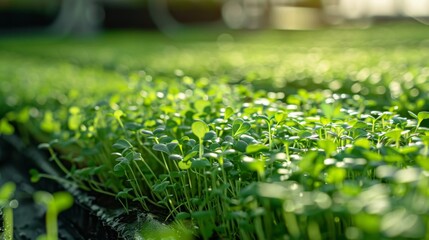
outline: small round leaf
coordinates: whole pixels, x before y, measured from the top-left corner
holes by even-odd
[[[192,124],[192,131],[199,139],[203,139],[206,133],[209,132],[209,126],[208,128],[207,124],[200,120],[198,120]]]
[[[179,168],[183,170],[187,170],[188,169],[192,166],[192,162],[190,161],[185,161],[187,162],[183,161],[180,161],[178,164]]]

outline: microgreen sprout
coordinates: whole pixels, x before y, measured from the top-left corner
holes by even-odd
[[[0,211],[2,212],[3,218],[3,226],[4,232],[2,238],[6,240],[10,240],[14,239],[14,222],[13,209],[17,207],[18,205],[18,201],[13,199],[12,198],[15,191],[16,186],[15,184],[11,182],[7,182],[0,187]]]
[[[41,239],[50,240],[58,240],[58,224],[57,220],[59,213],[71,207],[73,203],[73,198],[69,193],[65,192],[60,192],[52,194],[45,192],[41,191],[34,194],[34,198],[35,202],[44,205],[46,208],[46,235],[39,236],[38,239],[43,240]]]
[[[93,45],[94,54],[88,55],[77,41],[72,44],[56,43],[62,50],[62,57],[59,61],[57,48],[33,47],[18,41],[0,40],[1,47],[9,50],[0,56],[0,106],[0,135],[17,134],[30,142],[47,142],[39,146],[47,151],[64,176],[60,177],[30,170],[32,182],[44,178],[68,182],[84,190],[108,195],[121,204],[127,212],[133,205],[146,212],[159,207],[166,222],[191,229],[195,237],[205,239],[387,239],[428,239],[429,213],[428,207],[429,131],[427,127],[429,95],[425,94],[428,71],[421,48],[425,46],[426,32],[421,26],[397,26],[395,31],[386,31],[384,26],[366,36],[361,30],[342,30],[335,41],[324,31],[294,33],[292,37],[278,39],[277,34],[267,33],[270,45],[254,39],[234,38],[234,48],[221,42],[199,41],[197,45],[177,41],[171,51],[163,51],[165,39],[155,34],[151,38],[161,40],[143,45],[140,40],[119,44],[108,37]],[[319,40],[317,49],[307,47],[314,38]],[[46,63],[39,61],[42,55]],[[166,232],[165,236],[177,236]]]
[[[209,128],[206,123],[205,123],[202,121],[197,121],[192,124],[192,132],[198,137],[199,141],[199,158],[201,159],[204,153],[203,143],[203,139],[205,135],[205,134],[209,132]]]

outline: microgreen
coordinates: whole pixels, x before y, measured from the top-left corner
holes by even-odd
[[[15,183],[11,182],[7,182],[0,187],[0,211],[2,212],[3,218],[3,226],[4,232],[2,237],[6,240],[10,240],[14,239],[14,233],[13,235],[14,225],[13,209],[17,207],[18,205],[18,201],[13,199],[12,198],[15,191],[16,186]]]
[[[224,117],[225,120],[229,119],[234,113],[234,111],[231,107],[227,107],[225,110]]]
[[[14,127],[5,119],[1,119],[0,122],[0,134],[3,135],[10,135],[14,133]]]
[[[234,137],[236,137],[247,132],[251,127],[250,123],[244,121],[243,119],[239,118],[235,120],[234,121],[232,124],[232,133]]]
[[[41,191],[34,194],[34,199],[36,203],[44,205],[46,208],[46,235],[39,236],[38,239],[54,240],[58,240],[58,224],[57,220],[59,213],[71,207],[73,203],[73,199],[70,193],[64,192],[59,192],[52,194],[45,192]]]
[[[193,123],[191,127],[192,128],[192,132],[198,137],[199,141],[199,158],[202,158],[203,153],[204,155],[203,140],[204,136],[209,132],[209,128],[206,123],[205,123],[202,121],[197,121]]]
[[[414,113],[410,111],[407,112],[414,118],[417,119],[416,131],[418,129],[421,124],[423,120],[428,119],[429,119],[429,112],[425,111],[422,111],[417,114],[417,115]]]
[[[419,27],[397,27],[399,32],[413,32],[415,38],[383,30],[364,35],[362,31],[336,30],[293,33],[290,38],[278,38],[278,33],[268,34],[270,45],[250,38],[240,39],[239,32],[233,48],[227,51],[217,42],[175,43],[175,47],[166,52],[161,40],[141,46],[141,41],[111,45],[110,37],[92,45],[95,54],[88,55],[80,43],[70,40],[74,44],[53,43],[62,48],[60,61],[56,48],[37,48],[17,42],[0,41],[0,46],[9,51],[0,56],[0,100],[0,135],[18,134],[29,141],[46,142],[39,147],[49,152],[53,161],[65,175],[61,178],[31,170],[31,181],[48,178],[71,183],[87,191],[94,191],[111,196],[127,210],[135,203],[146,212],[155,206],[165,211],[165,219],[192,230],[196,236],[205,239],[219,238],[254,239],[411,239],[427,238],[429,181],[428,176],[429,133],[427,126],[429,97],[424,92],[429,86],[424,80],[429,75],[421,49],[425,45],[426,31]],[[309,39],[319,39],[318,48],[308,48]],[[47,62],[38,61],[41,55]],[[332,41],[332,34],[339,41]]]

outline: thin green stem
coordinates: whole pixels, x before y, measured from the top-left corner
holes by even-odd
[[[201,160],[204,153],[203,141],[200,137],[199,142],[199,157]]]
[[[272,141],[272,133],[271,124],[268,122],[267,121],[268,127],[269,143],[269,149],[271,152],[272,148],[272,144],[273,146]]]
[[[57,240],[58,238],[58,229],[57,216],[58,214],[55,206],[48,206],[48,208],[46,214],[46,226],[47,236],[47,240]]]
[[[13,209],[10,207],[6,207],[3,211],[3,218],[4,236],[4,240],[12,240],[13,238]]]

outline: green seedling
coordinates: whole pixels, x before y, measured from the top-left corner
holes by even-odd
[[[234,121],[232,125],[232,133],[234,137],[237,137],[241,135],[242,134],[246,133],[251,127],[250,123],[244,121],[243,119],[239,118],[235,120]]]
[[[417,119],[417,124],[415,129],[416,131],[420,128],[419,127],[423,120],[428,119],[429,119],[429,112],[425,111],[422,111],[417,114],[417,115],[414,113],[410,111],[407,112],[414,118]]]
[[[46,207],[46,234],[38,237],[39,240],[58,240],[58,221],[57,223],[58,216],[62,211],[66,210],[72,206],[73,202],[73,197],[69,193],[65,192],[60,192],[52,194],[47,192],[39,191],[34,194],[34,198],[35,202],[42,205]]]
[[[40,126],[41,130],[46,131],[44,132],[52,133],[60,131],[61,125],[58,121],[54,119],[54,114],[50,111],[46,111],[42,123],[41,121]]]
[[[74,106],[69,109],[69,113],[70,115],[68,121],[68,128],[71,130],[75,131],[79,129],[81,123],[81,119],[80,110],[79,108]]]
[[[14,129],[13,125],[12,125],[4,118],[2,119],[0,119],[0,135],[11,135],[13,134],[15,129]]]
[[[224,117],[225,120],[227,120],[234,114],[234,110],[230,107],[227,107],[225,110]]]
[[[151,211],[153,205],[165,212],[165,222],[175,219],[176,223],[192,230],[196,238],[273,239],[427,239],[429,189],[428,170],[428,130],[425,126],[429,97],[425,92],[428,72],[424,65],[426,58],[422,51],[427,32],[423,27],[402,22],[400,26],[388,25],[393,31],[385,31],[384,26],[360,30],[331,29],[312,32],[298,32],[290,38],[279,38],[278,33],[265,33],[263,38],[244,39],[239,33],[221,34],[216,41],[174,42],[174,47],[165,48],[166,38],[154,33],[129,36],[125,33],[104,36],[91,42],[91,55],[85,50],[89,43],[72,40],[56,42],[38,39],[41,44],[31,44],[21,39],[0,39],[0,48],[9,50],[0,55],[0,135],[15,133],[30,142],[48,142],[40,146],[50,151],[52,161],[65,173],[63,179],[32,170],[32,181],[48,178],[69,182],[87,191],[93,191],[111,196],[128,211],[135,201],[143,211]],[[317,48],[308,48],[314,39],[318,40]],[[172,232],[160,237],[179,237]],[[61,48],[61,60],[57,57]]]
[[[201,159],[204,153],[203,143],[203,139],[205,135],[205,134],[209,132],[209,128],[206,123],[205,123],[202,121],[197,121],[192,124],[192,132],[198,137],[199,141],[199,158]]]
[[[318,141],[318,146],[324,150],[327,158],[333,155],[333,153],[335,153],[337,149],[337,148],[336,144],[331,140],[323,139]]]
[[[392,130],[388,132],[386,132],[385,136],[389,138],[390,139],[395,142],[396,147],[399,148],[399,144],[401,136],[403,131],[400,129],[396,129]]]
[[[14,222],[13,209],[19,206],[17,200],[13,200],[12,198],[15,191],[16,186],[13,182],[9,182],[4,184],[0,187],[0,210],[2,211],[3,219],[3,227],[4,231],[2,235],[2,239],[6,240],[10,240],[14,239]]]

